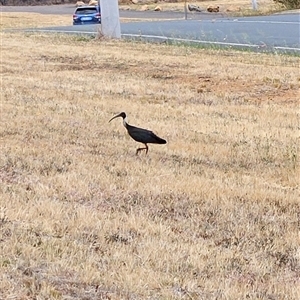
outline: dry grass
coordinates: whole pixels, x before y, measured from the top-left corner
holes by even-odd
[[[234,0],[230,1],[226,0],[200,0],[196,1],[187,1],[187,3],[199,6],[204,12],[210,6],[219,6],[221,14],[222,13],[237,15],[245,15],[262,14],[274,12],[283,10],[284,8],[283,6],[277,3],[277,4],[272,0],[265,0],[257,1],[257,9],[255,12],[253,9],[251,0]],[[147,5],[150,10],[153,10],[156,6],[160,6],[164,11],[184,11],[184,1],[180,1],[176,2],[175,1],[170,3],[166,2],[151,3]],[[128,5],[120,5],[121,8],[128,8],[136,10],[141,10],[144,6],[144,4],[132,4]]]
[[[287,299],[299,299],[300,267],[299,233],[300,223],[299,186],[299,57],[204,50],[173,46],[85,39],[76,37],[2,32],[1,39],[0,214],[1,279],[0,299]],[[128,113],[130,123],[152,129],[168,141],[168,145],[150,145],[149,155],[135,156],[136,143],[127,136],[120,120],[107,123],[114,114],[124,110]],[[10,22],[3,13],[1,20],[3,29]]]
[[[0,30],[16,28],[32,28],[52,26],[63,26],[72,25],[72,16],[66,15],[46,15],[35,13],[18,13],[0,12]]]

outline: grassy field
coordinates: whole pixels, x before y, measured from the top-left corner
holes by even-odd
[[[300,298],[300,268],[299,139],[299,57],[241,52],[196,49],[191,47],[160,45],[66,36],[1,31],[0,174],[0,260],[1,270],[0,299],[250,299],[295,300]],[[134,155],[139,144],[128,137],[120,119],[108,123],[110,117],[125,110],[131,124],[151,129],[169,142],[165,145],[150,145],[148,155]],[[2,13],[1,29],[10,27],[16,15]],[[35,17],[28,14],[18,26],[35,26]],[[44,15],[38,22],[48,25],[54,17]]]
[[[253,10],[252,1],[250,0],[234,0],[230,1],[226,0],[197,0],[195,1],[186,1],[187,4],[198,5],[204,12],[210,6],[219,6],[220,13],[224,13],[238,15],[243,15],[262,14],[280,11],[284,9],[283,5],[276,3],[272,0],[263,0],[257,1],[257,10],[255,11]],[[185,2],[181,0],[177,1],[171,2],[157,2],[156,4],[154,0],[152,3],[147,4],[147,9],[152,10],[159,6],[162,10],[169,11],[184,11],[184,6]],[[135,4],[120,5],[121,8],[128,8],[136,10],[146,9],[144,3]]]

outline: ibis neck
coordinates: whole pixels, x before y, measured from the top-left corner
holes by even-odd
[[[128,123],[127,122],[127,118],[124,118],[123,120],[123,124],[126,129],[127,129]]]

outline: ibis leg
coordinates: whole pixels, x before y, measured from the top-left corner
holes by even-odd
[[[136,155],[138,155],[138,153],[142,150],[146,150],[146,155],[148,152],[148,148],[147,144],[144,145],[146,146],[142,148],[138,148],[136,151]]]

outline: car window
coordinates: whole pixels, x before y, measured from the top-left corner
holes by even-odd
[[[76,10],[76,14],[80,15],[85,14],[90,14],[97,13],[97,9],[95,8],[79,8]]]

